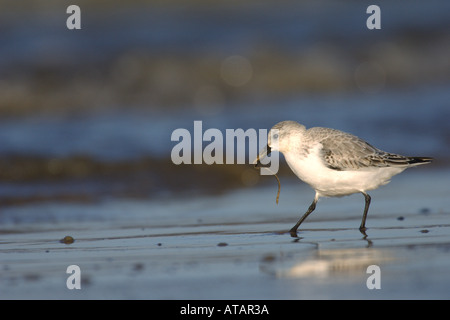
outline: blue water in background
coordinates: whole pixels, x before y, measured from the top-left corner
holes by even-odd
[[[131,4],[110,7],[106,5],[97,7],[82,7],[82,30],[71,32],[66,29],[66,4],[54,4],[46,6],[27,6],[27,1],[23,1],[23,10],[3,11],[0,24],[2,33],[0,40],[0,66],[7,66],[15,62],[24,62],[67,57],[75,64],[93,60],[101,61],[111,55],[131,47],[146,48],[159,53],[177,52],[181,54],[194,54],[207,51],[230,52],[242,51],[258,43],[273,43],[283,50],[294,50],[315,42],[337,39],[345,46],[359,46],[365,43],[382,40],[405,31],[428,33],[441,32],[448,32],[450,9],[450,3],[444,0],[418,1],[378,1],[382,14],[382,29],[370,34],[366,27],[366,9],[372,3],[367,1],[348,2],[322,1],[285,1],[281,3],[269,0],[264,1],[236,3],[218,2],[206,5],[167,3],[162,5],[142,4]]]
[[[302,97],[285,101],[254,105],[232,106],[216,115],[205,116],[195,112],[179,111],[172,113],[137,111],[127,112],[109,112],[92,115],[65,118],[51,117],[32,117],[25,119],[13,119],[5,120],[0,123],[0,153],[4,155],[11,154],[21,154],[54,157],[69,157],[75,155],[89,155],[97,159],[106,161],[127,160],[148,156],[160,158],[169,158],[171,150],[179,142],[171,141],[171,133],[178,128],[185,128],[191,132],[192,138],[194,121],[203,120],[203,132],[210,128],[217,128],[222,131],[225,139],[225,129],[268,129],[279,121],[294,120],[304,124],[308,127],[318,126],[331,127],[355,134],[384,150],[414,156],[431,156],[445,159],[450,157],[450,128],[448,124],[450,92],[447,87],[432,87],[419,90],[408,94],[400,93],[385,93],[369,100],[367,96],[331,97]]]
[[[125,5],[117,9],[109,7],[104,10],[86,7],[82,8],[82,31],[68,31],[65,27],[65,4],[2,13],[0,45],[0,66],[3,71],[3,81],[8,83],[8,75],[35,65],[69,68],[93,61],[99,64],[131,48],[144,49],[154,55],[175,54],[181,56],[197,55],[209,52],[215,55],[243,54],[253,46],[262,43],[268,43],[281,51],[293,54],[300,52],[312,44],[332,42],[355,54],[358,47],[386,41],[399,34],[446,34],[449,41],[450,2],[436,1],[379,1],[382,11],[382,30],[370,32],[365,27],[367,3],[320,1],[303,2],[291,1],[280,3],[268,1],[230,5],[225,3],[214,5]],[[168,110],[150,107],[143,111],[126,107],[120,111],[104,108],[100,111],[68,117],[46,114],[40,116],[30,113],[29,117],[0,119],[0,155],[19,154],[55,157],[83,154],[106,160],[124,159],[149,155],[166,159],[174,144],[170,140],[170,133],[177,128],[192,130],[193,120],[203,120],[205,128],[213,127],[223,130],[227,128],[269,128],[277,122],[288,119],[298,121],[308,126],[328,126],[353,133],[384,149],[394,152],[441,157],[449,157],[450,136],[448,122],[450,110],[450,82],[422,83],[417,79],[418,84],[405,88],[384,88],[375,94],[303,93],[293,96],[260,100],[230,101],[218,112],[212,115],[201,114],[187,104]],[[450,49],[446,43],[434,50]],[[450,75],[450,70],[442,70],[443,74]]]
[[[48,72],[69,78],[74,75],[103,73],[104,79],[114,78],[114,74],[106,67],[130,52],[147,59],[170,57],[188,64],[189,58],[222,60],[233,55],[249,56],[261,54],[279,54],[272,63],[282,63],[282,57],[312,57],[317,71],[331,61],[337,69],[342,65],[342,79],[350,83],[350,90],[336,90],[318,85],[318,90],[303,87],[301,83],[286,95],[281,81],[281,92],[265,92],[265,88],[239,87],[239,98],[230,95],[220,101],[220,107],[209,110],[199,109],[188,99],[168,106],[144,99],[139,102],[113,99],[101,105],[86,98],[83,110],[70,110],[68,100],[41,112],[33,109],[33,100],[28,111],[16,116],[0,115],[0,157],[18,156],[29,157],[38,156],[45,159],[64,158],[81,155],[104,162],[130,161],[144,157],[159,159],[171,164],[170,153],[176,142],[170,140],[174,129],[184,128],[193,133],[193,121],[203,120],[203,130],[216,127],[223,132],[227,129],[269,129],[278,121],[295,120],[309,127],[320,126],[336,128],[359,136],[380,149],[411,156],[430,156],[436,158],[436,164],[448,165],[450,157],[450,62],[450,1],[429,1],[378,1],[382,11],[382,30],[369,31],[366,27],[368,2],[299,1],[262,1],[241,3],[191,4],[114,4],[98,6],[82,5],[82,30],[70,31],[66,28],[66,4],[57,3],[46,6],[14,6],[0,12],[0,89],[7,94],[10,83],[15,83],[25,94],[39,90],[41,75],[45,78]],[[391,86],[388,82],[373,93],[359,90],[346,70],[354,70],[365,58],[393,45],[408,53],[404,60],[423,72],[408,74],[411,70],[399,68],[399,83]],[[392,67],[403,64],[401,53],[393,58]],[[92,90],[102,92],[102,81],[94,82]],[[276,82],[279,73],[266,75]],[[58,94],[59,87],[52,89],[50,81],[50,93]],[[180,87],[189,88],[189,79]],[[4,194],[10,194],[6,187],[2,189]],[[255,63],[255,78],[259,68]],[[29,88],[30,79],[36,82]],[[408,58],[417,61],[417,67]],[[167,91],[171,95],[170,82]]]

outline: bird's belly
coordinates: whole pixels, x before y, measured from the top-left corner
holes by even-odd
[[[287,163],[294,173],[303,181],[309,185],[318,192],[320,196],[343,196],[375,189],[382,185],[387,184],[392,176],[403,171],[405,168],[382,167],[374,168],[367,168],[364,170],[351,170],[341,171],[332,169],[327,167],[322,163],[313,157],[307,157],[301,160],[293,161],[286,156]]]

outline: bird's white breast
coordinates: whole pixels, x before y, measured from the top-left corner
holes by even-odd
[[[308,184],[319,193],[320,196],[343,196],[375,189],[382,185],[387,184],[391,177],[403,171],[406,168],[392,167],[378,167],[355,170],[345,170],[341,171],[332,169],[326,166],[320,153],[321,145],[316,144],[307,155],[299,156],[299,153],[294,150],[284,153],[287,162],[292,171],[303,181]]]

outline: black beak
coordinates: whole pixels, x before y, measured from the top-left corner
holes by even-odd
[[[270,155],[271,151],[271,149],[269,145],[267,145],[264,149],[258,156],[256,160],[254,162],[254,167],[257,168],[261,167],[262,165],[260,161],[260,159],[264,158],[265,156]]]
[[[271,148],[268,144],[266,147],[267,152],[266,155],[270,155],[271,153]]]

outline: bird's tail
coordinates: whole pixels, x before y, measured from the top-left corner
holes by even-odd
[[[408,157],[407,160],[408,164],[412,166],[418,165],[431,163],[434,159],[430,157]]]
[[[395,154],[387,154],[383,160],[383,164],[390,166],[397,166],[401,167],[406,166],[413,166],[430,163],[433,159],[434,158],[428,157],[407,157]]]

